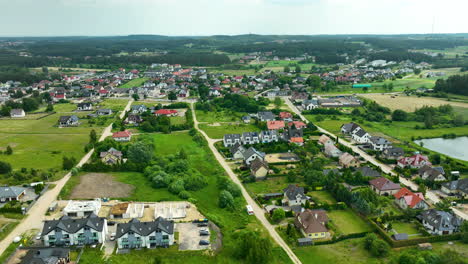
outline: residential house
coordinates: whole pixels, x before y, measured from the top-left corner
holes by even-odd
[[[163,116],[161,115],[168,116],[176,116],[178,115],[178,111],[173,109],[160,109],[154,112],[156,113],[153,113],[157,116]]]
[[[327,135],[323,134],[322,134],[318,140],[318,143],[325,146],[325,145],[330,144],[334,145],[332,144],[334,143]]]
[[[252,161],[250,165],[250,169],[251,173],[255,178],[257,180],[263,179],[267,176],[269,169],[268,165],[264,160],[260,159],[257,158]]]
[[[383,151],[383,150],[388,148],[391,146],[391,142],[382,137],[375,136],[371,136],[369,139],[369,143],[371,146],[373,150],[378,151]]]
[[[78,111],[91,111],[93,109],[93,105],[92,104],[88,102],[83,102],[85,103],[78,103],[77,108]]]
[[[13,201],[17,201],[21,199],[25,194],[26,189],[22,187],[12,186],[4,186],[0,187],[0,202],[4,203],[6,202]]]
[[[63,209],[63,213],[65,216],[72,217],[84,217],[88,216],[92,214],[98,215],[101,208],[101,203],[100,199],[94,199],[96,200],[84,201],[70,200],[67,204],[65,208]]]
[[[65,264],[70,263],[70,248],[40,248],[34,247],[36,248],[31,248],[27,250],[26,254],[21,258],[21,262],[18,264]]]
[[[112,115],[113,111],[110,109],[99,109],[96,111],[96,115],[101,116],[108,116]]]
[[[451,234],[457,232],[462,224],[462,220],[452,213],[438,210],[434,209],[430,209],[422,212],[417,217],[422,223],[425,228],[433,235],[442,235]]]
[[[354,167],[358,167],[359,165],[359,161],[355,157],[350,154],[346,152],[344,152],[339,158],[339,164],[344,168]]]
[[[393,182],[384,177],[380,177],[369,181],[372,190],[377,193],[377,194],[386,196],[393,195],[398,192],[401,188],[399,184]]]
[[[129,114],[125,120],[124,122],[127,124],[136,125],[138,125],[143,122],[143,120],[140,115],[136,114]]]
[[[58,121],[60,127],[65,127],[76,126],[79,124],[79,120],[77,116],[76,115],[73,115],[69,116],[60,116],[59,121],[59,123]]]
[[[352,133],[358,132],[356,131],[362,128],[357,124],[353,122],[349,122],[351,123],[343,124],[341,127],[341,133],[349,135],[354,134]]]
[[[122,152],[117,150],[113,148],[108,149],[110,150],[104,152],[100,152],[100,156],[101,160],[104,164],[113,165],[121,162],[122,160]]]
[[[369,133],[367,133],[364,129],[360,128],[357,131],[351,134],[351,138],[358,143],[365,144],[363,143],[368,143],[370,138],[371,137]]]
[[[147,111],[147,107],[144,105],[132,105],[131,108],[131,112],[134,114],[141,114]]]
[[[299,142],[299,143],[303,142],[303,130],[299,128],[296,128],[292,126],[288,127],[287,128],[283,133],[283,137],[285,141],[292,142]]]
[[[424,195],[421,193],[414,193],[406,188],[407,187],[402,187],[398,192],[394,194],[396,204],[401,208],[404,209],[409,209],[407,208],[416,209],[428,209],[429,205],[424,201]]]
[[[232,155],[233,159],[243,159],[243,154],[246,150],[243,146],[238,143],[237,143],[229,149]]]
[[[265,154],[265,153],[257,151],[255,148],[251,147],[250,148],[243,152],[243,158],[244,162],[248,165],[250,165],[252,161],[253,161],[256,159],[264,160]]]
[[[122,142],[127,142],[131,140],[132,134],[130,131],[126,130],[124,131],[122,131],[114,132],[112,136],[115,141]]]
[[[446,181],[447,180],[444,175],[445,175],[445,171],[444,171],[443,167],[434,167],[427,165],[422,166],[418,171],[419,176],[424,180],[427,180],[432,182],[436,181],[437,182],[442,181]]]
[[[272,112],[268,111],[263,111],[265,112],[258,112],[258,114],[257,115],[259,120],[264,122],[268,121],[272,121],[275,120],[275,116]]]
[[[304,192],[304,188],[297,185],[290,184],[288,187],[283,190],[284,194],[284,199],[283,197],[282,203],[289,206],[296,206],[296,205],[300,206],[303,204],[305,204],[308,199]]]
[[[427,156],[422,155],[418,153],[414,155],[409,157],[404,157],[400,159],[397,161],[397,165],[402,168],[408,167],[411,168],[418,168],[418,169],[424,166],[425,165],[432,165],[429,160]]]
[[[342,156],[343,153],[333,144],[326,144],[324,148],[324,154],[328,157],[332,157],[336,158]]]
[[[247,145],[248,144],[255,144],[260,143],[260,138],[258,133],[256,132],[246,132],[242,133],[242,143]]]
[[[25,111],[22,109],[12,109],[10,112],[10,117],[15,118],[21,118],[26,116]]]
[[[260,139],[261,143],[265,143],[278,142],[279,140],[278,132],[275,130],[269,130],[265,131],[261,131],[260,135]]]
[[[289,112],[280,112],[279,114],[279,118],[285,121],[286,122],[288,122],[293,121],[293,117],[291,113]]]
[[[282,129],[286,126],[285,125],[284,121],[278,121],[274,120],[276,121],[267,121],[267,126],[268,130],[277,130]]]
[[[296,227],[301,230],[301,233],[306,237],[313,239],[320,239],[329,238],[330,234],[326,226],[329,220],[328,215],[327,217],[326,211],[321,209],[315,210],[307,209],[297,214],[294,222]]]
[[[300,121],[292,121],[288,123],[289,128],[290,127],[294,127],[293,126],[297,129],[303,129],[307,127],[307,126],[304,122]]]
[[[94,213],[84,218],[74,219],[67,216],[63,216],[57,220],[46,220],[41,234],[45,246],[62,246],[85,245],[96,244],[105,242],[107,230],[107,222],[105,218],[96,216]]]
[[[376,170],[368,166],[363,166],[365,167],[356,168],[355,171],[361,173],[363,177],[381,177],[381,173]]]
[[[223,143],[224,147],[231,147],[235,145],[236,144],[242,144],[241,137],[241,135],[239,134],[225,134],[223,138]]]
[[[302,106],[304,110],[311,110],[315,109],[319,107],[319,104],[317,99],[314,99],[310,100],[305,100],[302,102]]]
[[[158,218],[150,222],[141,222],[134,218],[130,222],[117,224],[116,231],[116,237],[118,249],[151,248],[162,247],[168,247],[174,244],[174,222],[170,220],[167,220],[159,216]]]
[[[462,179],[445,183],[442,183],[441,191],[449,195],[455,195],[460,197],[464,199],[468,199],[468,178],[464,178],[466,179]]]
[[[246,115],[241,118],[244,123],[250,123],[251,119],[252,118],[248,115]]]
[[[382,157],[386,159],[392,159],[396,160],[402,158],[404,155],[404,150],[400,147],[395,147],[391,146],[388,148],[384,149],[382,153]]]

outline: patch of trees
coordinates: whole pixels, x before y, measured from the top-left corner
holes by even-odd
[[[146,132],[155,132],[170,133],[173,131],[187,130],[193,127],[193,118],[191,109],[188,109],[185,113],[186,122],[183,124],[174,124],[176,125],[171,124],[171,120],[170,117],[162,115],[160,116],[154,116],[153,114],[147,113],[143,115],[144,121],[140,126],[141,129]]]
[[[446,80],[442,79],[438,79],[434,88],[436,92],[453,93],[453,94],[468,95],[468,74],[464,74],[466,75],[454,75],[447,78]]]
[[[372,233],[368,233],[364,239],[364,248],[370,251],[373,256],[378,257],[384,257],[388,255],[390,251],[390,246],[383,240],[378,238],[376,234]]]
[[[415,263],[420,264],[443,264],[447,263],[460,264],[466,264],[467,262],[465,258],[459,253],[451,249],[447,249],[444,251],[423,251],[415,249],[408,249],[410,250],[405,250],[396,255],[390,260],[389,264],[411,264]]]
[[[410,52],[403,50],[395,50],[391,51],[387,51],[369,54],[369,60],[378,60],[382,59],[388,61],[394,61],[399,62],[407,60],[410,60],[416,63],[425,62],[430,62],[434,59],[430,56],[426,55],[422,53],[414,52]]]
[[[228,109],[239,112],[256,113],[265,109],[265,107],[270,103],[270,99],[260,97],[256,100],[247,96],[243,95],[235,94],[227,94],[222,98],[216,98],[210,101],[205,102],[196,104],[196,109],[206,111],[216,111],[224,109]]]
[[[237,247],[235,249],[234,255],[236,258],[244,260],[246,263],[265,264],[270,262],[272,254],[272,248],[273,246],[270,238],[263,236],[257,231],[241,231],[235,233],[235,238]]]

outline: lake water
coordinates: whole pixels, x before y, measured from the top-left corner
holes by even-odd
[[[466,161],[468,161],[468,137],[464,136],[465,137],[459,137],[452,139],[436,138],[417,140],[413,141],[420,146],[420,142],[423,142],[423,147],[446,155],[455,158]]]

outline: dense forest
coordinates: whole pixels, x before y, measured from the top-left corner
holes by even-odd
[[[468,95],[468,74],[464,74],[466,75],[456,75],[450,76],[447,80],[441,79],[437,80],[436,83],[435,88],[434,88],[436,92],[453,93],[453,94]]]

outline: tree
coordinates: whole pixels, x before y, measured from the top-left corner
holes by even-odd
[[[52,112],[54,109],[53,105],[49,103],[47,106],[46,111],[47,112]]]
[[[454,126],[463,126],[465,124],[464,117],[461,115],[456,115],[453,121]]]
[[[133,95],[132,93],[132,98],[136,101],[138,101],[140,98],[138,94],[134,93]]]
[[[4,105],[3,105],[0,111],[0,115],[3,116],[10,116],[10,112],[12,108],[8,106]]]
[[[306,84],[312,87],[312,88],[316,89],[320,88],[321,84],[321,80],[319,76],[315,75],[311,75],[307,78],[306,83]]]
[[[274,102],[276,108],[279,109],[281,107],[282,103],[282,102],[281,98],[277,97],[275,97]]]
[[[42,67],[42,71],[44,74],[48,75],[49,72],[48,67],[44,67],[46,66]]]
[[[290,71],[290,67],[289,66],[285,66],[284,68],[284,72],[289,73]]]
[[[296,65],[295,70],[296,73],[301,73],[301,71],[302,71],[300,66],[298,65]]]
[[[258,264],[265,264],[270,262],[272,250],[272,246],[271,239],[267,237],[261,236],[259,232],[247,231],[244,231],[238,234],[237,242],[236,255],[241,259],[245,260],[245,263]]]
[[[380,239],[377,239],[372,242],[370,250],[371,254],[377,257],[383,257],[388,255],[390,251],[390,246],[384,241]]]
[[[89,143],[91,144],[95,144],[97,141],[97,135],[95,130],[93,128],[90,132],[89,137]]]
[[[233,208],[234,206],[234,199],[232,195],[229,191],[225,190],[223,190],[220,192],[219,201],[219,207],[222,208]]]
[[[393,110],[392,116],[392,120],[395,121],[406,121],[408,117],[408,116],[407,112],[406,112],[402,110],[398,109],[394,111]]]
[[[153,146],[142,141],[139,141],[129,146],[127,154],[129,161],[131,161],[135,163],[147,163],[152,159],[154,151]]]
[[[11,146],[8,145],[6,149],[5,154],[10,155],[14,154],[13,153],[13,148],[12,150]]]
[[[273,221],[275,222],[279,222],[283,219],[285,218],[285,211],[281,208],[277,208],[277,209],[273,211],[272,218]]]
[[[462,242],[466,244],[468,244],[468,221],[464,221],[462,224],[461,228],[460,226],[460,231],[463,232],[462,238]]]
[[[162,256],[155,256],[153,260],[153,264],[164,264],[164,262],[162,258],[160,257]]]
[[[370,250],[372,244],[377,238],[378,237],[374,234],[376,233],[369,233],[365,236],[364,241],[364,248]]]
[[[170,93],[169,91],[168,98],[170,101],[174,101],[177,100],[177,96],[175,92],[173,91],[171,91]]]
[[[69,158],[65,156],[63,156],[62,165],[63,170],[71,170],[74,166],[76,162],[76,159],[73,157]]]
[[[12,170],[12,168],[10,164],[6,162],[0,161],[0,174],[6,174],[11,172]]]

